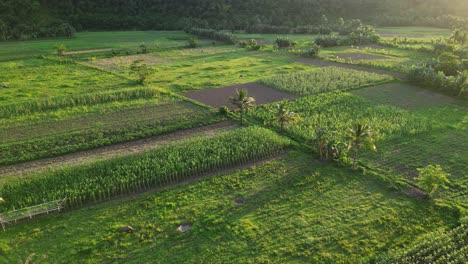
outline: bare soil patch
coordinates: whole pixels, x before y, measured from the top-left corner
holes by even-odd
[[[30,173],[37,172],[49,169],[81,164],[99,159],[107,159],[115,157],[127,155],[135,153],[140,153],[147,150],[157,148],[163,145],[171,142],[185,139],[196,136],[211,136],[224,129],[229,129],[236,126],[236,123],[232,121],[226,121],[202,127],[183,130],[164,135],[152,137],[136,141],[113,145],[90,150],[82,151],[57,157],[44,159],[6,166],[0,166],[0,178],[4,177],[24,175]]]
[[[232,109],[235,107],[227,102],[229,98],[236,95],[236,90],[239,90],[245,88],[248,90],[248,95],[253,96],[256,100],[256,105],[266,104],[283,100],[284,99],[292,99],[297,98],[297,96],[287,93],[276,90],[266,86],[254,83],[246,83],[248,84],[235,85],[214,89],[208,89],[196,91],[193,91],[183,94],[187,97],[213,107],[218,108],[222,106],[226,106]]]
[[[65,52],[64,55],[70,55],[85,54],[92,53],[105,52],[110,51],[113,49],[111,48],[106,48],[104,49],[97,49],[85,50],[73,51]]]
[[[370,72],[378,74],[386,74],[394,77],[398,79],[406,80],[407,79],[407,75],[403,73],[385,70],[381,69],[366,67],[357,65],[341,63],[337,62],[318,59],[317,59],[300,58],[295,61],[297,62],[306,64],[321,67],[338,67],[362,71]]]
[[[113,58],[98,59],[93,61],[85,62],[84,64],[92,67],[96,67],[102,69],[110,71],[120,71],[127,70],[130,65],[135,61],[140,60],[149,66],[153,66],[162,64],[167,62],[167,60],[158,57],[151,54],[139,54],[135,55],[123,56],[111,57]]]
[[[357,61],[364,60],[376,60],[387,59],[387,57],[383,56],[370,54],[354,52],[350,52],[348,53],[342,53],[336,54],[337,57],[341,59]]]

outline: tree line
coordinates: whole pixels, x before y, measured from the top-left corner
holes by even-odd
[[[294,28],[304,25],[313,25],[319,23],[322,15],[326,15],[331,19],[342,17],[346,19],[359,18],[366,22],[381,25],[423,25],[445,27],[459,27],[467,24],[468,3],[464,0],[397,0],[391,1],[381,0],[217,0],[53,0],[2,0],[0,4],[0,39],[20,39],[61,36],[66,37],[73,33],[72,27],[78,30],[111,30],[134,29],[177,30],[187,27],[242,30],[251,25],[262,24]]]

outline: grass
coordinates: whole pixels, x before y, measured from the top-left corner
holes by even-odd
[[[380,34],[384,34],[384,38],[386,34],[404,37],[432,38],[435,37],[445,37],[450,36],[452,30],[444,28],[424,27],[381,27],[376,29]]]
[[[267,86],[283,91],[303,96],[338,90],[344,91],[385,82],[388,82],[394,80],[391,76],[346,69],[335,67],[328,67],[316,70],[290,73],[262,79],[258,82]]]
[[[150,83],[177,93],[183,93],[192,90],[199,90],[255,81],[261,76],[268,76],[308,69],[312,69],[313,67],[296,63],[292,63],[292,58],[284,54],[277,54],[262,52],[253,52],[231,47],[220,47],[218,48],[210,48],[205,52],[200,52],[200,49],[196,50],[188,50],[172,51],[160,54],[161,57],[170,59],[175,62],[162,65],[157,67],[157,71],[149,80]]]
[[[102,204],[61,215],[52,216],[9,229],[0,237],[0,244],[11,260],[33,253],[49,255],[46,263],[62,263],[78,261],[82,263],[112,262],[117,263],[143,263],[150,262],[173,263],[293,262],[354,262],[365,261],[383,252],[407,245],[420,235],[444,227],[451,227],[456,220],[450,211],[441,210],[424,201],[413,200],[389,189],[375,179],[333,165],[313,163],[308,155],[292,152],[287,157],[252,168],[152,194]],[[175,228],[182,223],[191,223],[194,227],[186,233],[178,233]],[[131,234],[118,233],[117,229],[124,225],[132,225],[136,231]],[[237,198],[244,199],[245,205],[235,206],[232,201]]]
[[[81,32],[77,33],[75,38],[69,39],[50,39],[30,41],[9,41],[0,43],[0,61],[17,59],[19,58],[36,56],[42,54],[51,54],[55,52],[55,46],[59,44],[63,44],[67,47],[67,51],[75,51],[99,49],[136,49],[142,44],[146,45],[149,49],[156,50],[161,48],[182,47],[186,44],[188,37],[184,32],[180,31],[115,31],[111,32]],[[211,41],[200,40],[200,44],[211,44]]]
[[[91,69],[74,63],[60,64],[56,62],[41,59],[31,58],[32,59],[19,60],[0,63],[0,70],[2,74],[0,77],[0,83],[7,83],[8,88],[2,88],[2,92],[0,96],[0,106],[5,105],[54,97],[115,90],[127,87],[133,84],[128,80],[110,74],[106,74],[100,71]]]

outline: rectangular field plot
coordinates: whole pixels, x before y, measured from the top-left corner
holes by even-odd
[[[315,128],[321,128],[343,134],[355,122],[359,121],[368,123],[373,129],[380,139],[390,137],[390,138],[412,133],[416,133],[430,129],[430,123],[428,118],[423,118],[408,111],[391,106],[373,104],[373,103],[360,97],[348,93],[338,92],[331,92],[310,96],[304,97],[290,101],[288,106],[290,111],[297,113],[302,118],[299,122],[292,124],[286,128],[286,131],[302,140],[308,141],[316,137]],[[273,104],[258,107],[248,114],[253,117],[261,120],[268,123],[272,117],[272,113],[277,107]],[[272,125],[279,126],[275,121]]]
[[[52,216],[6,230],[0,237],[0,243],[7,243],[13,258],[16,254],[27,255],[31,252],[41,255],[47,253],[49,262],[60,263],[65,259],[70,262],[92,263],[109,261],[120,263],[182,263],[188,259],[196,263],[213,263],[248,262],[253,260],[289,263],[360,263],[380,253],[382,249],[389,250],[397,249],[414,241],[416,236],[456,224],[456,216],[422,201],[418,201],[392,190],[374,178],[328,164],[311,163],[311,156],[293,151],[287,157],[255,166],[251,169],[243,170],[158,192],[79,209],[71,213]],[[136,231],[132,234],[121,234],[117,229],[130,224]],[[183,234],[176,230],[183,223],[192,228]],[[68,192],[97,185],[87,185],[83,183]],[[143,178],[153,175],[142,169],[139,176]],[[122,166],[114,173],[118,174],[127,167]],[[155,162],[143,162],[147,167]],[[105,191],[96,196],[108,195]],[[29,236],[34,232],[34,240]],[[300,247],[300,251],[290,251]],[[119,245],[111,241],[120,241]],[[203,150],[208,147],[200,146]]]
[[[368,87],[355,90],[350,93],[360,96],[378,104],[385,104],[392,105],[406,109],[414,109],[436,107],[450,104],[459,101],[451,97],[436,93],[404,83],[390,83],[381,85]]]
[[[345,91],[375,84],[386,82],[393,80],[391,76],[378,74],[335,67],[328,67],[309,71],[298,72],[280,75],[259,80],[259,83],[278,90],[291,93],[302,96],[315,94],[337,90]]]
[[[232,104],[228,103],[228,99],[235,96],[237,90],[246,89],[248,90],[248,96],[254,96],[257,105],[265,104],[280,101],[284,99],[291,99],[296,97],[294,95],[278,91],[268,87],[262,85],[251,83],[247,84],[229,86],[221,88],[194,91],[184,94],[184,96],[215,108],[218,108],[222,106],[227,106],[232,109],[235,107]]]
[[[136,61],[141,61],[145,64],[149,66],[158,66],[167,63],[168,61],[164,59],[160,58],[155,54],[136,54],[138,55],[119,56],[108,58],[95,59],[88,61],[82,62],[83,64],[88,66],[93,67],[107,71],[123,73],[128,73],[130,68],[131,64]]]
[[[0,105],[3,105],[53,97],[94,92],[114,90],[125,87],[129,85],[129,81],[125,79],[83,66],[72,63],[60,64],[57,62],[41,59],[28,59],[5,62],[0,62],[0,87],[1,92],[0,97]]]
[[[149,103],[139,108],[124,109],[102,114],[98,113],[55,120],[46,120],[39,122],[31,122],[31,124],[13,126],[0,130],[3,141],[0,145],[0,164],[11,164],[41,158],[50,157],[86,149],[90,149],[115,143],[124,142],[146,137],[160,135],[182,129],[196,127],[222,121],[223,117],[214,112],[186,102],[176,102],[157,105]]]
[[[256,81],[261,76],[269,76],[303,70],[313,69],[313,67],[296,63],[291,63],[292,58],[286,54],[272,54],[264,52],[255,52],[237,48],[215,47],[217,48],[207,48],[205,53],[199,51],[203,49],[173,51],[160,54],[162,58],[167,58],[175,62],[162,65],[158,67],[156,73],[150,77],[148,81],[160,87],[166,88],[179,93],[184,93],[189,91],[223,87],[229,85],[246,83]]]

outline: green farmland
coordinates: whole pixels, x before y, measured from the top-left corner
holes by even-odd
[[[428,87],[413,81],[414,65],[425,65],[437,56],[429,51],[389,44],[393,35],[406,37],[431,49],[430,36],[449,37],[451,30],[421,27],[381,27],[379,42],[365,45],[343,44],[320,48],[315,56],[305,53],[317,39],[317,34],[271,34],[219,31],[222,37],[235,38],[235,45],[217,37],[208,38],[179,31],[134,31],[78,32],[74,38],[0,41],[0,219],[5,230],[0,230],[0,263],[138,263],[466,263],[468,259],[468,137],[468,105],[463,87],[456,95],[442,87]],[[419,179],[428,165],[440,165],[449,181],[432,191]],[[60,212],[43,212],[15,220],[19,213],[32,207],[65,199]],[[237,109],[241,89],[245,87],[258,103],[250,107],[248,98],[243,101],[246,109]],[[365,123],[362,139],[352,141],[353,127]],[[228,106],[216,109],[188,95],[194,93],[210,103]],[[279,38],[296,42],[289,48],[279,47]],[[467,85],[455,76],[444,77],[444,81]],[[253,46],[242,46],[237,40],[249,40]],[[57,47],[62,43],[67,49],[61,54]],[[348,37],[334,32],[341,40]]]

